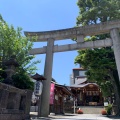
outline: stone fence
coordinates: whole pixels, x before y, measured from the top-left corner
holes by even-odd
[[[0,120],[25,120],[30,118],[29,112],[30,112],[31,99],[32,95],[32,91],[28,90],[22,90],[12,86],[1,83],[0,84]]]

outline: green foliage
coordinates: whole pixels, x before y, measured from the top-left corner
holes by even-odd
[[[105,108],[107,112],[108,115],[111,115],[112,109],[112,104],[108,104],[107,108],[106,106]]]
[[[78,5],[80,11],[79,12],[79,16],[77,18],[77,25],[81,25],[96,24],[99,22],[106,22],[104,21],[119,19],[120,17],[120,1],[118,0],[78,0],[77,6]]]
[[[114,89],[113,87],[113,83],[110,82],[113,81],[116,83],[119,92],[120,85],[119,80],[116,76],[118,76],[116,68],[116,65],[113,50],[109,47],[105,47],[103,48],[93,48],[84,50],[80,50],[78,51],[78,55],[75,59],[75,63],[77,64],[81,64],[82,67],[88,70],[86,73],[88,80],[93,81],[100,85],[101,88],[104,96],[110,96]],[[78,0],[78,2],[77,4],[79,8],[79,15],[77,18],[77,23],[76,21],[77,26],[81,26],[95,24],[102,22],[118,19],[120,18],[120,1],[118,0]],[[91,36],[87,36],[85,39],[85,41],[91,41],[105,39],[111,36],[108,34],[103,34],[101,35]]]
[[[92,81],[98,83],[101,88],[104,96],[108,96],[113,92],[113,88],[111,82],[108,80],[112,79],[110,77],[111,72],[110,74],[109,70],[115,70],[116,68],[116,67],[113,51],[112,52],[111,48],[102,48],[100,49],[89,49],[78,51],[79,55],[75,58],[75,63],[78,63],[82,65],[82,67],[83,67],[88,70],[87,71],[86,74],[89,81]]]
[[[102,91],[103,96],[105,97],[112,96],[112,94],[114,91],[113,92],[113,87],[110,81],[108,80],[105,81],[100,83],[99,84],[99,85]]]
[[[13,82],[14,86],[16,86],[18,88],[23,89],[27,89],[34,90],[34,82],[32,81],[31,80],[27,73],[23,72],[19,73],[18,73],[14,75],[13,75],[12,79],[13,77]]]
[[[0,69],[0,82],[2,82],[7,75],[6,74],[4,70]]]
[[[37,37],[32,37],[31,39],[28,35],[28,37],[22,36],[22,30],[19,26],[16,30],[12,25],[9,26],[3,19],[1,15],[0,16],[0,78],[1,82],[5,77],[3,74],[6,67],[4,64],[5,61],[10,59],[11,56],[15,55],[16,57],[16,61],[18,62],[19,66],[16,70],[17,74],[16,73],[16,78],[14,75],[14,81],[15,81],[14,85],[17,87],[22,88],[32,88],[32,83],[30,82],[28,77],[27,74],[34,74],[36,69],[36,64],[40,62],[41,61],[33,61],[33,58],[36,56],[30,55],[29,56],[29,51],[31,50],[33,45],[33,41],[35,41]],[[24,75],[23,73],[24,70]],[[21,76],[22,75],[24,76]]]
[[[18,62],[20,67],[26,69],[26,71],[32,73],[30,72],[36,70],[36,67],[34,65],[39,62],[40,61],[38,61],[34,63],[31,64],[33,65],[28,65],[31,67],[26,67],[31,61],[34,57],[33,55],[28,55],[30,50],[32,49],[33,42],[32,41],[36,39],[34,38],[30,39],[29,37],[23,37],[22,34],[22,29],[18,27],[17,30],[11,25],[10,27],[4,20],[3,20],[1,16],[0,17],[0,56],[1,54],[0,63],[1,61],[0,66],[0,68],[4,68],[5,67],[3,63],[5,61],[9,59],[12,55],[16,55],[17,62]]]

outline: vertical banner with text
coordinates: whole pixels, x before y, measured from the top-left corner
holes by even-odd
[[[53,83],[51,83],[50,92],[50,104],[55,104],[53,103],[54,99],[54,90],[55,84]]]

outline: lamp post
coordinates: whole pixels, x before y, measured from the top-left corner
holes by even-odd
[[[39,98],[38,107],[38,117],[40,117],[40,113],[41,101],[41,97],[43,86],[43,85],[42,81],[47,79],[45,78],[41,75],[40,76],[37,72],[36,74],[31,77],[36,80],[34,90],[34,94]]]

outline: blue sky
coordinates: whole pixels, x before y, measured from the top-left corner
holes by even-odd
[[[19,27],[23,28],[23,32],[26,31],[45,31],[52,30],[63,29],[67,28],[74,27],[76,23],[76,16],[77,18],[79,12],[77,4],[77,0],[0,0],[0,13],[3,17],[6,22],[10,25],[12,24],[15,27]],[[54,53],[53,70],[52,75],[55,80],[60,84],[64,84],[69,85],[70,75],[72,73],[72,69],[78,67],[78,64],[77,67],[74,63],[74,59],[77,55],[77,51],[68,51],[70,52],[66,52]],[[44,70],[44,66],[45,56],[44,54],[40,55],[36,55],[36,60],[41,60],[41,63],[37,65],[38,70],[36,71],[40,74],[43,74]],[[71,40],[65,40],[61,41],[57,41],[54,43],[60,45],[67,44],[75,43]],[[43,47],[41,46],[46,46],[46,43],[41,42],[37,43],[39,42],[35,43],[33,47],[36,48]]]

